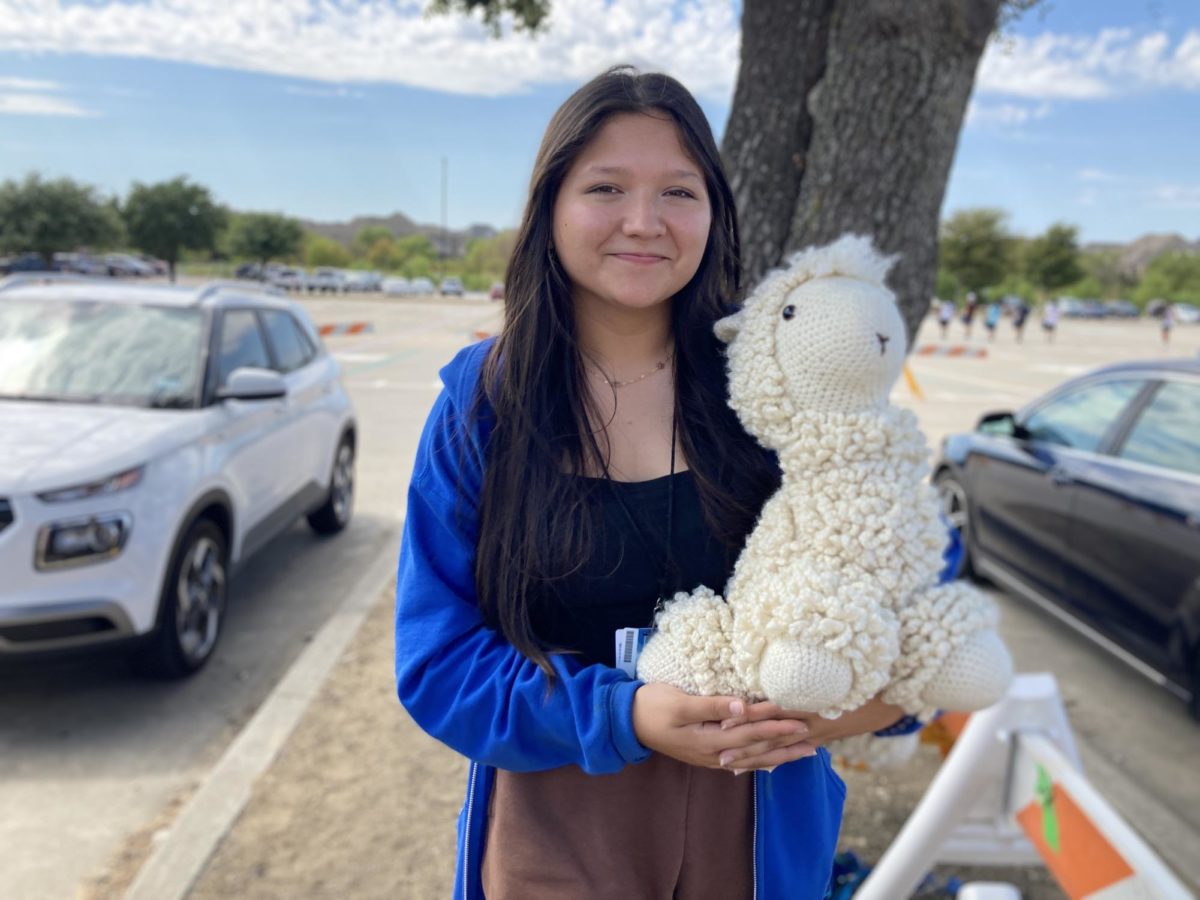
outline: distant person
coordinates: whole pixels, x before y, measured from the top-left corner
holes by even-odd
[[[1045,339],[1047,343],[1053,343],[1055,333],[1059,319],[1059,308],[1056,301],[1048,301],[1044,308],[1042,320],[1042,326]]]
[[[1029,306],[1023,299],[1015,310],[1012,323],[1017,343],[1023,343],[1023,332],[1030,310]]]
[[[992,301],[987,308],[984,322],[988,335],[988,341],[993,342],[995,338],[996,329],[1000,320],[1002,309],[1001,304],[997,301]]]
[[[954,302],[949,300],[941,300],[938,311],[938,321],[941,331],[941,340],[947,340],[949,328],[956,311],[956,306]]]
[[[1162,342],[1164,347],[1169,346],[1171,332],[1175,322],[1175,312],[1173,304],[1167,304],[1163,310],[1163,314],[1161,320],[1161,328]]]
[[[966,303],[962,317],[962,322],[964,326],[964,338],[970,340],[972,324],[979,305],[977,296],[974,291],[967,293]]]

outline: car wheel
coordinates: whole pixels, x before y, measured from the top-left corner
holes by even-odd
[[[197,672],[213,654],[223,623],[228,584],[228,551],[224,535],[216,524],[208,519],[198,519],[190,526],[169,567],[160,599],[157,625],[148,645],[134,658],[134,666],[140,673],[162,678],[182,678]]]
[[[977,577],[972,562],[972,544],[970,528],[969,505],[966,490],[956,476],[948,469],[942,471],[935,476],[934,485],[941,503],[943,514],[952,526],[958,531],[963,549],[959,565],[954,577]]]
[[[311,528],[319,534],[334,534],[344,529],[350,520],[353,506],[354,490],[354,463],[355,449],[352,437],[348,435],[342,437],[336,452],[327,496],[323,505],[308,515],[307,520]]]

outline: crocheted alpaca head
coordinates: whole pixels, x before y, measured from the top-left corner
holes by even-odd
[[[777,450],[788,442],[797,413],[817,414],[870,412],[886,408],[891,387],[900,375],[906,352],[906,331],[893,294],[883,282],[895,258],[881,256],[867,237],[847,235],[828,245],[807,249],[792,256],[785,268],[773,272],[754,290],[740,311],[715,323],[715,335],[726,343],[731,403],[749,432],[766,446]]]

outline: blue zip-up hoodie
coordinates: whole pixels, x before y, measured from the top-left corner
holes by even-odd
[[[601,665],[584,666],[564,654],[549,657],[558,679],[549,692],[545,674],[482,621],[474,585],[474,561],[485,450],[492,426],[487,415],[472,417],[475,394],[490,340],[463,349],[440,373],[445,387],[433,406],[419,445],[410,488],[399,563],[396,604],[396,675],[399,700],[422,729],[471,760],[466,799],[458,822],[458,853],[454,897],[469,900],[484,898],[479,877],[495,768],[532,772],[574,764],[589,774],[606,774],[643,761],[651,754],[636,738],[632,721],[633,695],[641,684],[617,669]],[[846,788],[822,748],[815,756],[754,775],[754,875],[756,900],[824,898],[828,888]]]

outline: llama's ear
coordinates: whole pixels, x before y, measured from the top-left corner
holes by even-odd
[[[740,311],[717,321],[714,325],[714,332],[717,338],[724,343],[728,344],[736,337],[741,328],[744,311]]]

